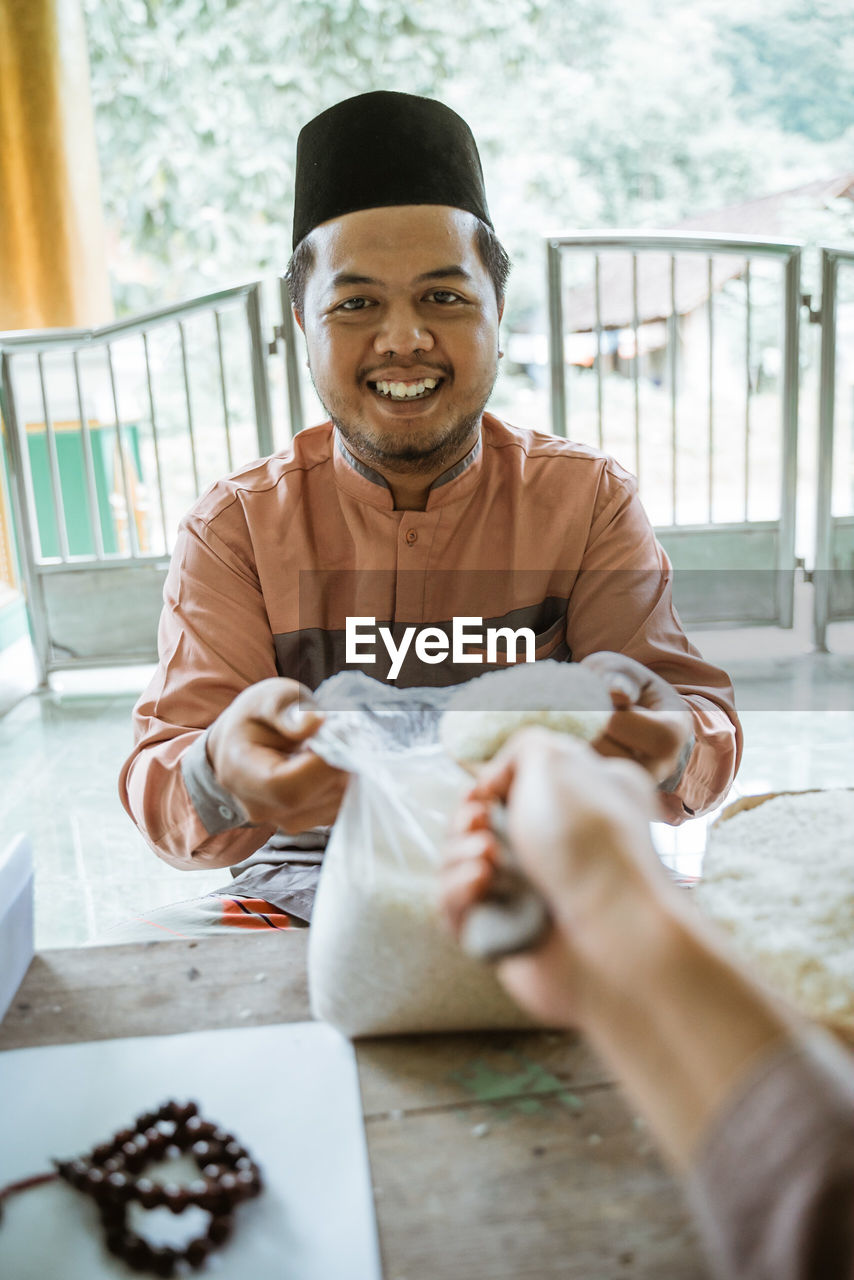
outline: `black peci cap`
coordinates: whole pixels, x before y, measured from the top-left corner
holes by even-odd
[[[417,204],[444,205],[469,211],[491,227],[480,160],[475,141],[468,124],[450,108],[435,100],[397,92],[375,91],[341,101],[304,125],[297,142],[293,248],[315,227],[331,219],[364,209]]]

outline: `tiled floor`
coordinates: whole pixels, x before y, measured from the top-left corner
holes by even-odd
[[[56,677],[52,692],[27,696],[0,718],[0,849],[19,831],[28,831],[34,847],[36,867],[36,940],[38,948],[88,944],[117,922],[147,909],[208,891],[227,881],[227,872],[182,873],[167,866],[150,851],[117,800],[116,777],[130,744],[130,711],[147,673],[137,668],[88,675]],[[839,627],[831,641],[837,652],[831,655],[812,655],[788,635],[770,632],[733,632],[695,637],[706,656],[726,666],[733,675],[745,730],[745,755],[734,793],[854,785],[854,631]],[[705,841],[705,820],[674,829],[657,828],[659,850],[679,871],[690,874],[698,871]]]
[[[99,693],[70,689],[27,697],[0,719],[0,848],[17,832],[27,831],[33,844],[36,872],[36,944],[39,948],[80,945],[93,941],[104,929],[138,912],[213,889],[228,879],[227,871],[183,873],[166,865],[149,849],[120,804],[116,783],[118,771],[130,747],[130,712],[139,691],[117,691],[114,672],[102,674]],[[141,688],[141,675],[124,672],[117,686],[130,682]]]

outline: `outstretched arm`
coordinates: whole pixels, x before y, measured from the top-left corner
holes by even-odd
[[[522,730],[486,768],[455,823],[443,877],[443,900],[451,927],[459,930],[469,908],[488,890],[497,850],[487,819],[491,803],[505,803],[510,837],[521,865],[550,905],[554,927],[538,949],[500,962],[498,974],[511,995],[544,1023],[580,1026],[617,1076],[673,1162],[688,1176],[691,1196],[716,1274],[732,1280],[849,1280],[854,1256],[854,1064],[827,1035],[811,1029],[730,956],[715,932],[666,876],[648,839],[654,787],[648,773],[624,760],[603,760],[587,747],[540,729]]]

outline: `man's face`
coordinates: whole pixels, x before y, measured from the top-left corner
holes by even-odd
[[[480,258],[475,241],[475,219],[466,212],[443,206],[406,206],[359,211],[323,224],[311,232],[316,261],[307,283],[302,318],[313,380],[321,401],[356,455],[377,469],[419,474],[440,471],[464,455],[476,440],[480,418],[496,377],[499,313],[494,288]]]

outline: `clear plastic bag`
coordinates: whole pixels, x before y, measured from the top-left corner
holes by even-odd
[[[353,773],[326,852],[312,919],[309,943],[309,985],[312,1012],[350,1037],[420,1032],[528,1027],[532,1024],[502,990],[491,968],[466,956],[445,929],[438,913],[438,869],[448,822],[472,780],[446,753],[438,742],[438,721],[452,689],[395,689],[357,673],[342,673],[321,685],[316,695],[328,718],[311,745],[325,760]]]

